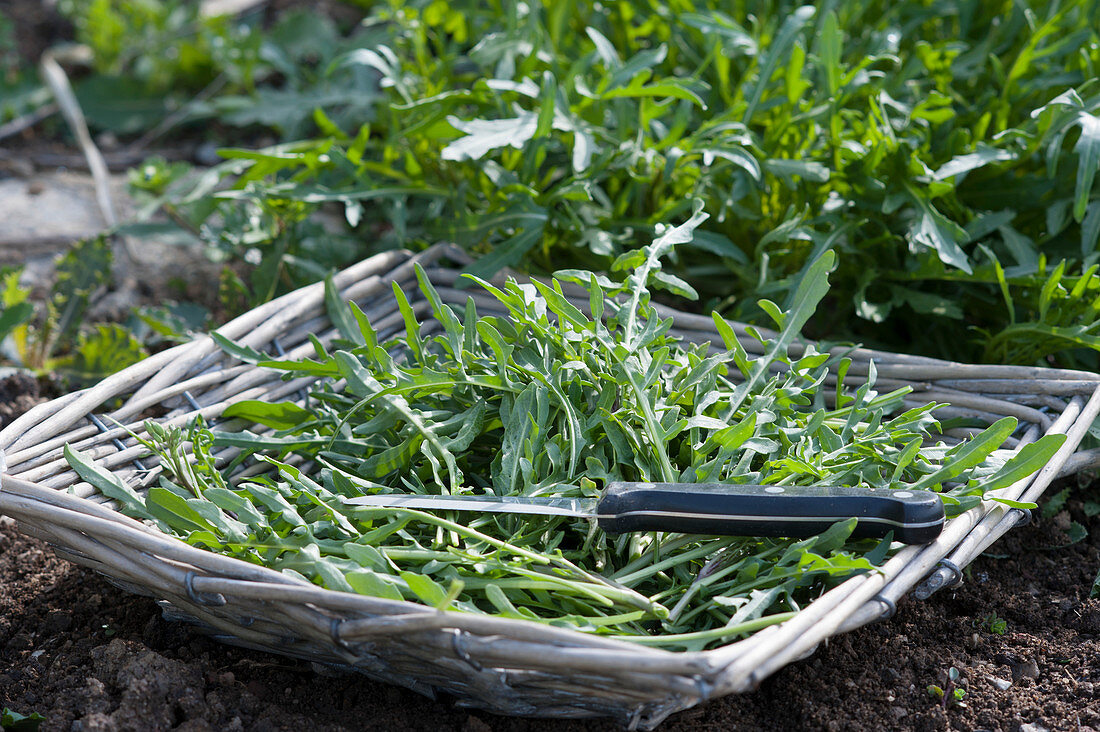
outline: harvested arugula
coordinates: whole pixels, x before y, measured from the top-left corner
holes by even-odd
[[[305,403],[239,402],[223,414],[267,429],[221,432],[197,421],[184,431],[147,422],[147,444],[166,468],[159,484],[140,496],[67,447],[71,465],[134,516],[149,520],[188,543],[307,578],[332,589],[421,602],[439,608],[539,621],[668,648],[701,649],[782,621],[827,586],[883,562],[891,542],[850,541],[854,519],[806,541],[653,534],[606,535],[587,521],[553,516],[442,514],[406,509],[350,506],[342,499],[374,492],[571,496],[594,496],[606,480],[636,480],[932,488],[954,507],[1039,467],[1062,442],[1047,436],[1007,463],[992,454],[1017,425],[1010,417],[956,447],[923,446],[938,428],[931,405],[901,410],[906,388],[882,395],[874,391],[874,374],[855,390],[836,386],[836,404],[827,406],[824,384],[829,356],[807,346],[799,358],[788,357],[788,347],[826,293],[834,255],[827,251],[807,272],[787,313],[765,302],[781,331],[758,358],[750,359],[726,322],[714,316],[728,352],[680,342],[650,304],[650,288],[691,289],[661,270],[660,260],[706,217],[698,211],[685,225],[664,229],[652,245],[620,256],[613,271],[626,273],[622,281],[575,271],[558,274],[588,290],[588,313],[565,298],[560,282],[495,285],[477,279],[498,314],[479,316],[471,298],[461,316],[448,307],[419,268],[420,289],[431,305],[433,320],[423,327],[399,286],[393,288],[405,325],[404,335],[383,343],[357,306],[343,304],[330,286],[326,300],[340,336],[331,352],[314,339],[315,359],[265,360],[226,341],[228,351],[266,367],[319,378]],[[234,481],[233,469],[260,461],[271,464],[270,474]],[[226,446],[243,450],[230,465],[220,465],[213,452]]]

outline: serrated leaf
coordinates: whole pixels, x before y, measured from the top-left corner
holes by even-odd
[[[150,514],[159,519],[174,530],[189,533],[196,531],[204,531],[213,534],[215,527],[188,504],[187,500],[172,492],[158,486],[154,486],[147,492],[146,507]]]
[[[633,79],[629,85],[610,89],[602,94],[603,99],[653,97],[658,98],[673,98],[688,101],[705,110],[707,106],[703,99],[692,87],[687,81],[676,79],[665,79],[658,82],[648,83],[643,82],[648,75],[640,74]]]
[[[392,578],[386,575],[365,568],[351,571],[345,575],[345,579],[350,587],[357,593],[374,597],[398,601],[404,601],[404,597]]]
[[[228,419],[237,417],[280,430],[292,429],[314,418],[314,413],[292,402],[282,402],[274,403],[256,400],[246,400],[231,404],[222,413],[223,418]]]
[[[84,453],[66,444],[62,449],[66,461],[80,477],[94,487],[103,495],[121,503],[123,513],[136,518],[153,519],[153,515],[146,508],[145,499],[112,473],[99,467]]]
[[[1015,417],[1006,417],[999,420],[960,446],[945,462],[944,466],[918,480],[911,488],[918,490],[929,488],[959,475],[963,470],[974,467],[982,462],[995,450],[1001,447],[1005,441],[1015,430],[1018,423]]]
[[[752,120],[773,74],[781,59],[786,58],[791,46],[807,23],[812,19],[816,11],[813,6],[802,6],[787,15],[774,39],[759,61],[759,68],[756,81],[752,88],[742,121],[747,124]]]
[[[776,176],[786,180],[789,184],[794,185],[793,177],[797,176],[803,180],[818,183],[826,183],[830,178],[830,169],[823,164],[813,161],[772,159],[764,162],[764,169]]]
[[[1007,487],[1027,477],[1043,467],[1064,443],[1066,439],[1066,435],[1045,435],[1037,441],[1024,446],[1021,450],[1006,462],[996,473],[980,482],[978,487],[983,493]]]
[[[1008,161],[1016,158],[1015,154],[1010,151],[989,146],[983,143],[979,143],[975,152],[956,156],[936,170],[932,177],[936,180],[943,180],[984,167],[992,163]]]
[[[424,575],[403,571],[399,575],[413,593],[426,604],[433,607],[441,605],[447,597],[447,593],[443,586]]]
[[[754,361],[753,369],[744,382],[737,387],[730,401],[731,407],[734,411],[741,406],[775,360],[786,353],[788,347],[815,311],[817,306],[829,290],[828,273],[835,267],[836,257],[835,252],[827,251],[806,269],[806,273],[794,295],[791,307],[786,314],[786,325],[775,340],[769,343],[765,354]]]
[[[270,356],[246,345],[239,344],[227,338],[216,331],[212,331],[210,336],[218,345],[221,349],[230,355],[245,363],[255,364],[272,361]]]
[[[325,278],[324,287],[324,298],[326,313],[343,338],[359,346],[365,345],[366,341],[357,321],[353,315],[347,303],[336,289],[331,276]]]
[[[32,303],[23,302],[0,309],[0,341],[7,337],[8,334],[17,327],[25,324],[33,318],[34,314],[34,307]]]
[[[757,303],[760,308],[766,312],[778,328],[782,329],[786,320],[786,314],[782,312],[779,306],[769,300],[761,299]]]
[[[932,249],[943,263],[961,270],[969,274],[973,273],[969,260],[959,245],[967,239],[966,231],[942,215],[926,197],[911,189],[910,199],[918,211],[909,230],[910,237],[918,244]]]

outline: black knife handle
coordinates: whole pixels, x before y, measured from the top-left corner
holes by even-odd
[[[931,491],[878,489],[855,487],[816,487],[703,484],[613,482],[608,484],[598,504],[597,517],[599,527],[610,533],[653,531],[738,536],[774,536],[804,538],[821,533],[838,521],[857,518],[853,538],[880,538],[893,530],[894,540],[909,544],[922,544],[934,540],[941,532],[946,516],[939,496]]]

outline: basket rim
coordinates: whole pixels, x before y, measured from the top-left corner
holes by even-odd
[[[462,630],[490,636],[501,634],[520,643],[551,644],[561,651],[576,648],[572,662],[594,671],[613,671],[627,661],[639,671],[709,678],[712,688],[703,697],[747,688],[827,638],[876,619],[894,605],[888,594],[905,595],[939,562],[958,550],[978,524],[992,520],[994,530],[1007,521],[1010,513],[999,504],[980,505],[948,521],[943,533],[934,543],[901,549],[878,571],[854,576],[819,596],[788,621],[705,651],[674,651],[527,620],[437,610],[416,602],[391,600],[326,589],[267,568],[193,546],[98,503],[18,477],[18,472],[0,475],[0,514],[62,516],[74,527],[104,531],[147,547],[145,557],[171,563],[186,577],[187,594],[194,596],[225,594],[242,583],[256,593],[298,597],[301,605],[333,622],[332,640],[337,647],[358,642],[343,637],[362,637],[368,624],[380,617],[414,618],[405,622],[424,630]],[[87,388],[40,404],[0,431],[0,457],[5,448],[21,455],[34,449],[51,419],[62,424],[53,426],[53,440],[110,397],[129,392],[132,403],[153,399],[221,350],[210,334],[204,334],[188,342],[162,351]],[[1054,381],[1077,391],[1061,415],[1050,421],[1044,432],[1063,431],[1071,436],[1044,468],[1018,484],[1019,495],[1040,494],[1070,457],[1100,408],[1100,374],[1063,369],[967,364],[859,348],[846,350],[863,360],[895,355],[892,374],[913,378],[932,373],[992,382],[1024,380],[1034,389]],[[214,331],[232,340],[253,332],[261,323],[266,331],[293,321],[303,304],[323,298],[324,282],[303,287],[240,315]],[[444,256],[462,261],[464,254],[449,245],[439,245],[416,255],[399,249],[382,253],[343,270],[333,280],[342,292],[362,283],[361,273],[384,267],[386,275],[414,263],[431,264]],[[662,317],[677,315],[710,323],[710,319],[660,306]],[[369,618],[334,618],[341,607]],[[206,565],[224,569],[224,574],[200,573],[193,568]],[[772,647],[778,638],[792,639],[777,657]],[[236,363],[227,370],[258,369]],[[828,615],[828,624],[807,633]],[[898,572],[887,580],[887,566]],[[376,273],[365,276],[381,282]]]

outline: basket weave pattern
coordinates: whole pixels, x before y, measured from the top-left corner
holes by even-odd
[[[142,463],[143,449],[112,419],[139,433],[150,410],[162,410],[161,423],[184,424],[196,414],[214,421],[230,403],[248,399],[281,400],[303,390],[309,380],[283,381],[280,374],[237,362],[206,336],[152,356],[90,388],[40,405],[0,432],[7,468],[0,492],[0,513],[17,518],[23,531],[51,542],[61,556],[97,570],[126,589],[159,599],[169,617],[190,620],[222,640],[320,662],[352,666],[369,676],[430,694],[443,689],[465,704],[500,713],[557,717],[616,716],[631,727],[652,728],[668,715],[719,695],[748,690],[785,664],[811,653],[821,641],[891,614],[896,602],[914,587],[922,597],[957,579],[957,572],[1025,515],[989,501],[951,520],[935,543],[901,549],[878,573],[857,576],[828,591],[787,622],[710,652],[674,653],[529,622],[435,610],[426,606],[326,590],[268,569],[194,548],[116,512],[111,502],[75,475],[61,455],[69,442],[140,490],[155,482],[159,467]],[[873,358],[882,390],[911,385],[911,404],[948,403],[937,415],[976,417],[987,423],[1006,415],[1018,417],[1022,428],[1005,447],[1017,449],[1047,433],[1067,434],[1065,445],[1039,473],[1001,492],[1007,498],[1035,500],[1054,478],[1096,462],[1093,453],[1073,454],[1100,410],[1100,375],[1073,371],[1001,366],[979,366],[860,349],[850,352],[849,380],[866,374]],[[337,274],[334,282],[345,298],[358,302],[384,340],[404,327],[390,291],[391,281],[400,283],[420,320],[430,311],[416,285],[414,262],[424,266],[444,301],[459,306],[474,295],[480,314],[500,313],[496,301],[456,287],[457,270],[442,261],[464,261],[464,254],[440,245],[420,254],[388,251]],[[327,343],[336,335],[325,314],[322,286],[313,284],[242,315],[218,331],[226,337],[262,351],[298,356],[313,352],[309,332]],[[686,341],[722,343],[709,318],[658,308]],[[750,355],[762,353],[759,343],[737,328]]]

